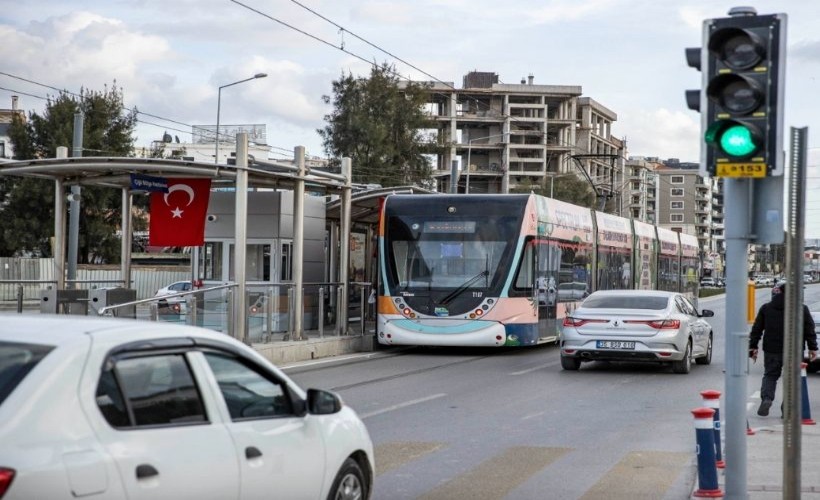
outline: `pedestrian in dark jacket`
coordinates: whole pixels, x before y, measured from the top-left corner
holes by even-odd
[[[784,344],[785,298],[785,285],[778,285],[773,290],[773,297],[771,301],[762,305],[758,312],[750,334],[749,345],[749,355],[756,361],[758,353],[758,343],[763,338],[762,346],[764,354],[764,372],[761,388],[761,403],[757,414],[761,416],[767,416],[775,396],[777,382],[782,373]],[[814,322],[808,308],[803,304],[803,333],[804,343],[808,348],[810,361],[816,358],[818,347],[814,326]]]

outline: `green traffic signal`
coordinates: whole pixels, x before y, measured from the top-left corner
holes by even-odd
[[[756,144],[752,133],[748,127],[740,124],[736,124],[728,127],[724,130],[719,139],[719,147],[728,155],[739,158],[744,158],[752,154],[758,149],[758,145]]]
[[[707,131],[704,138],[707,143],[718,147],[721,152],[735,159],[745,159],[750,157],[761,149],[762,141],[761,136],[758,130],[752,124],[731,120],[721,120],[714,123]]]

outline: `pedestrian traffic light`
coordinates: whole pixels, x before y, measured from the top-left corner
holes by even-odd
[[[687,64],[702,71],[702,89],[685,91],[688,108],[701,112],[703,141],[701,147],[701,174],[722,177],[747,177],[754,178],[783,175],[783,128],[786,14],[779,14],[758,16],[752,7],[738,7],[730,10],[728,18],[707,19],[703,23],[703,47],[686,49]]]

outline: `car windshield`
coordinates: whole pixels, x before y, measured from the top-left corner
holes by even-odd
[[[668,297],[637,295],[597,295],[593,294],[584,301],[582,305],[584,308],[603,309],[636,309],[659,310],[667,309],[668,301]]]
[[[30,344],[6,342],[0,342],[0,405],[9,396],[14,389],[47,353],[48,354],[54,347],[34,344]]]

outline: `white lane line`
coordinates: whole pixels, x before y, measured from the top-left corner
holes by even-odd
[[[509,375],[514,376],[520,375],[547,368],[555,366],[559,363],[557,362],[553,362],[544,364],[535,367],[515,372],[508,373]]]
[[[408,401],[401,403],[375,411],[368,413],[359,415],[359,418],[364,419],[379,415],[406,407],[436,399],[446,396],[446,393],[439,393],[441,394],[436,394],[422,398],[417,399]]]
[[[521,418],[522,421],[541,416],[547,413],[546,411],[541,411],[543,412],[539,412],[532,414],[527,415]]]

